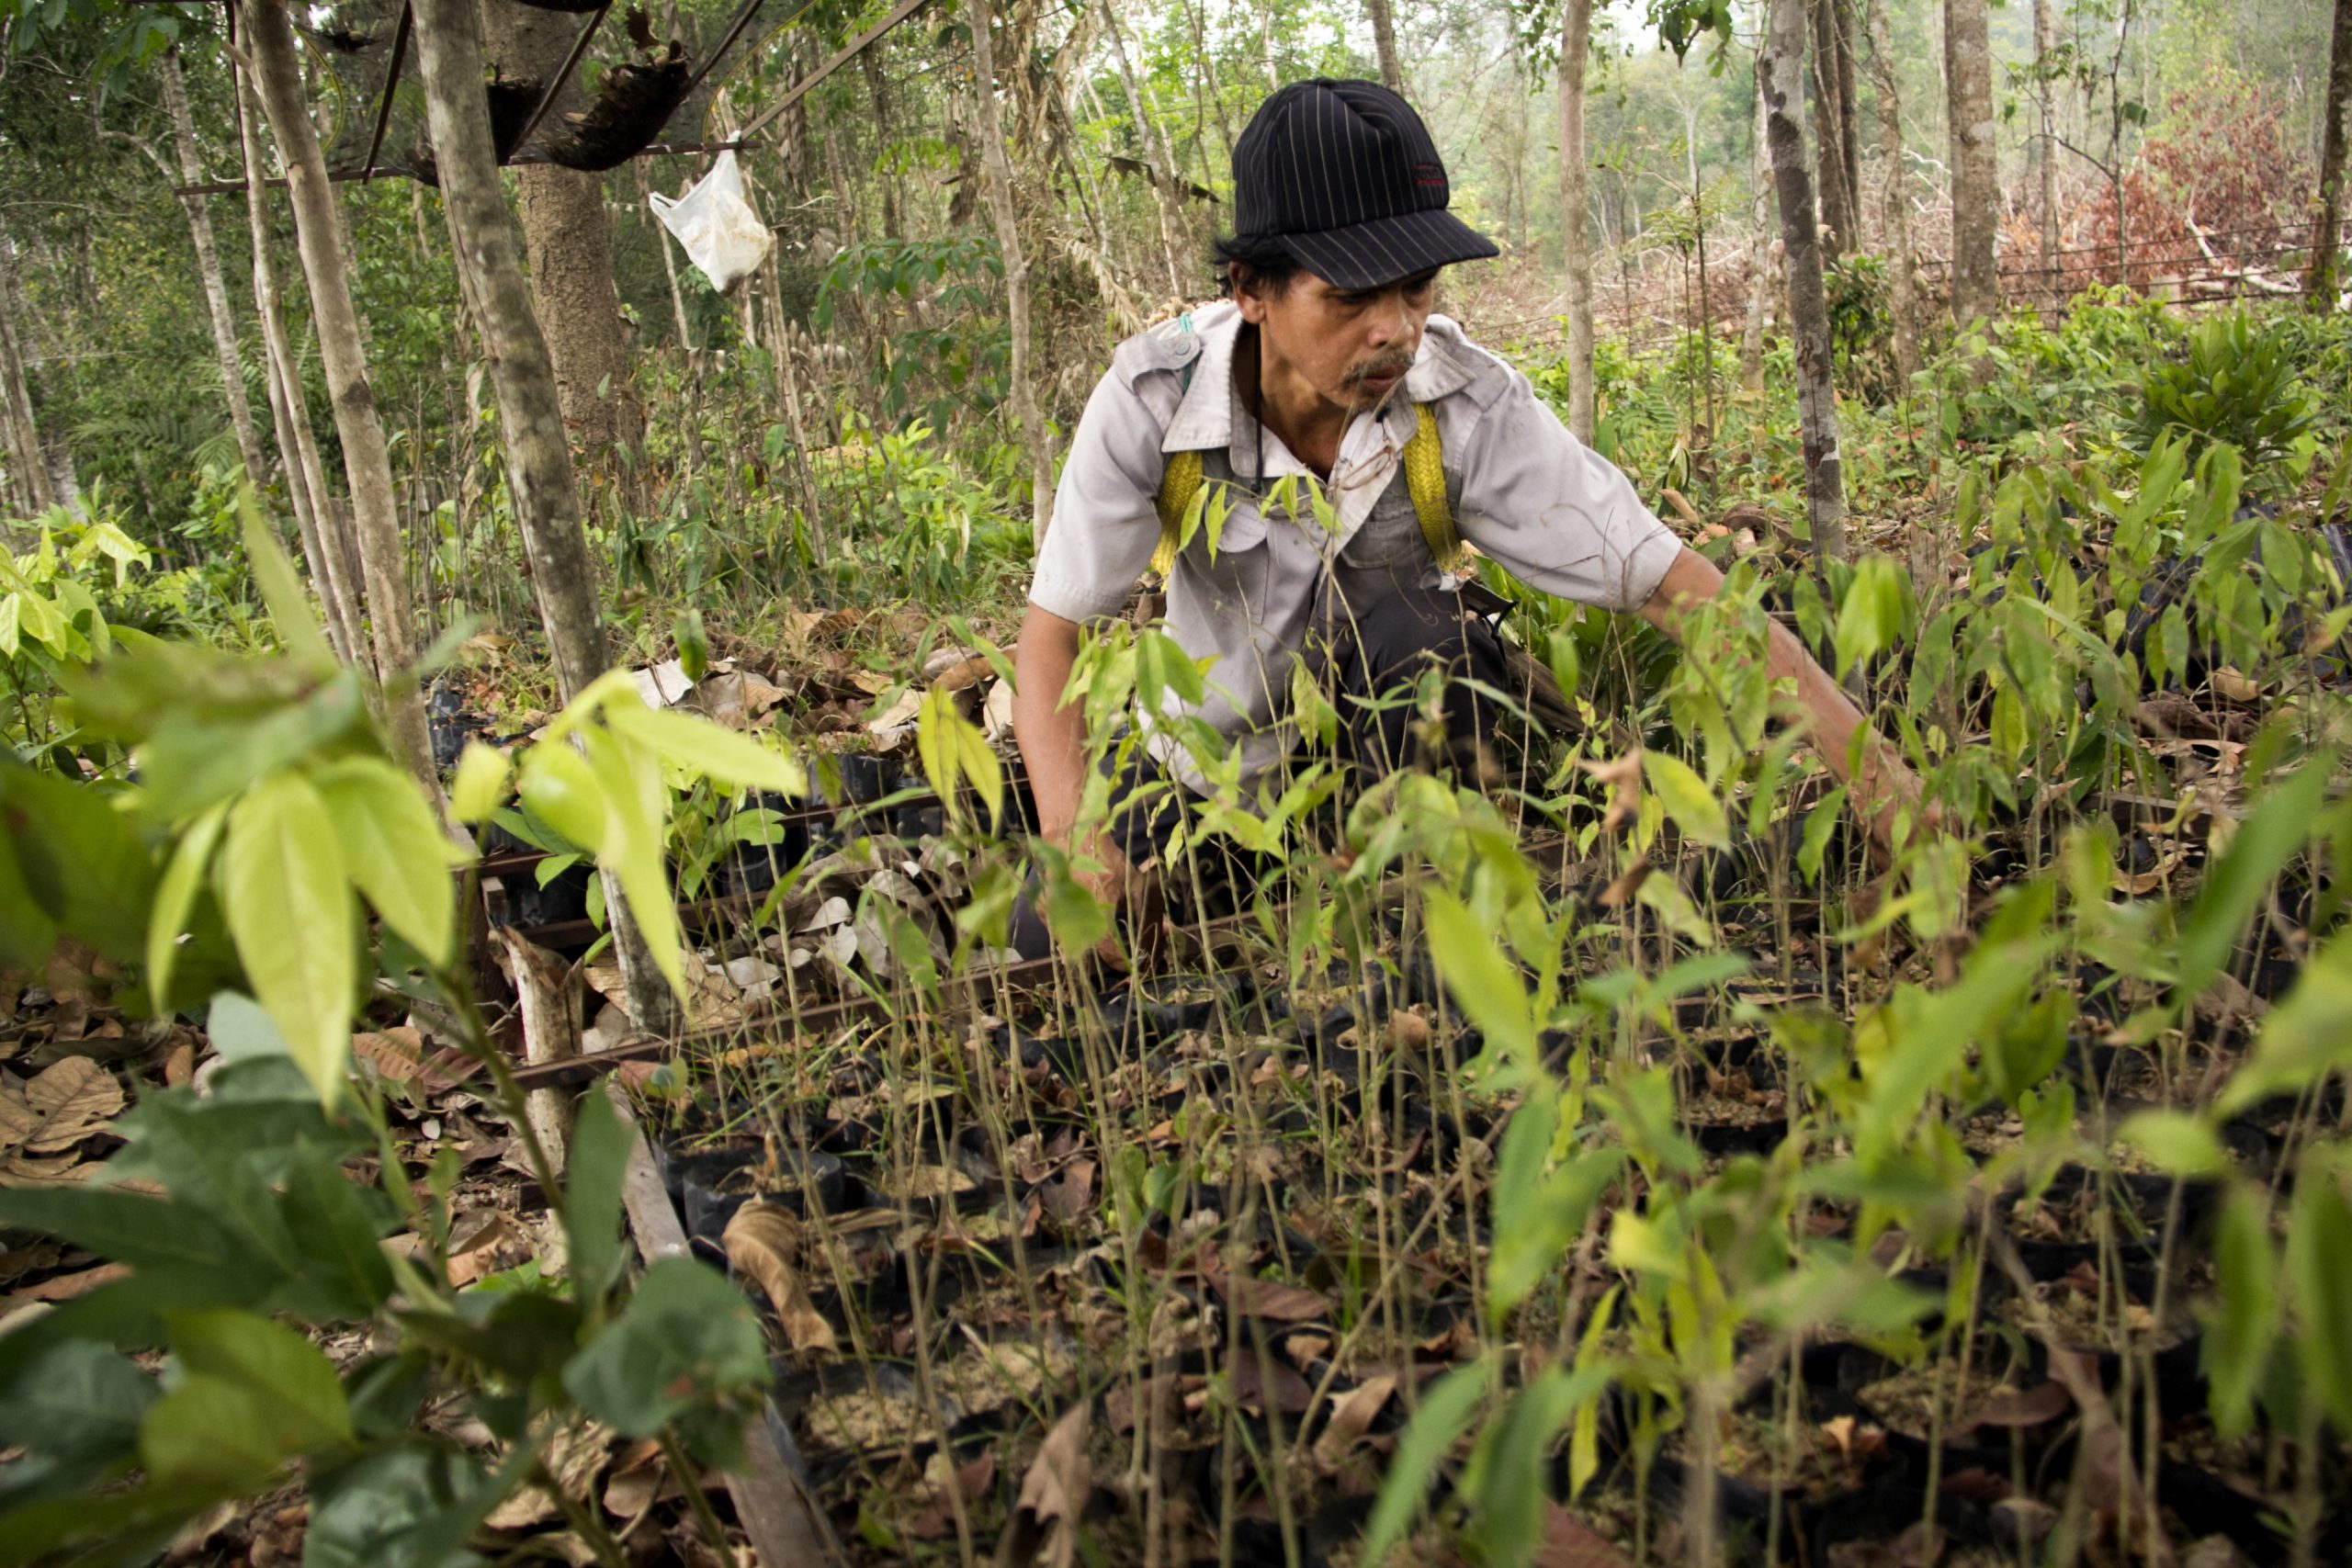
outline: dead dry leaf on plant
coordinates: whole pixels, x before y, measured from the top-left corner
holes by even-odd
[[[88,1057],[76,1055],[61,1059],[18,1089],[0,1087],[0,1150],[21,1150],[33,1155],[60,1155],[93,1134],[105,1130],[125,1106],[123,1089],[112,1073]]]
[[[755,1200],[740,1208],[726,1225],[721,1241],[732,1268],[756,1280],[766,1294],[792,1347],[804,1353],[832,1352],[839,1347],[831,1325],[813,1306],[800,1276],[798,1262],[801,1237],[799,1219],[782,1204]]]
[[[1643,749],[1637,746],[1614,760],[1578,759],[1577,767],[1612,792],[1603,818],[1603,831],[1613,832],[1638,814],[1642,774]]]
[[[1085,1449],[1091,1427],[1091,1402],[1080,1402],[1064,1414],[1051,1429],[1023,1479],[1013,1514],[1001,1538],[995,1562],[1001,1568],[1036,1562],[1051,1568],[1069,1568],[1077,1561],[1078,1527],[1091,1492],[1091,1464]]]

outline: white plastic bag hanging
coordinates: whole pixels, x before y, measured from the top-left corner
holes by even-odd
[[[684,249],[690,260],[722,294],[763,263],[773,243],[773,233],[750,206],[733,151],[722,152],[711,171],[682,197],[673,199],[655,192],[650,198],[656,215]]]

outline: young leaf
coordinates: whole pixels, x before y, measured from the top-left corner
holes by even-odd
[[[2309,763],[2270,790],[2239,828],[2219,860],[2209,868],[2180,933],[2177,965],[2181,998],[2194,998],[2221,973],[2259,901],[2281,868],[2302,845],[2317,821],[2331,766],[2324,758]]]
[[[488,819],[499,807],[510,775],[511,763],[506,754],[478,740],[469,740],[460,754],[453,778],[450,795],[450,813],[453,820],[472,826]]]
[[[1373,1513],[1357,1562],[1368,1568],[1378,1568],[1407,1530],[1422,1506],[1439,1461],[1469,1426],[1492,1378],[1491,1369],[1483,1361],[1457,1368],[1433,1384],[1404,1432]]]
[[[2252,1427],[2255,1392],[2259,1388],[2278,1327],[2278,1269],[2266,1202],[2258,1189],[2233,1183],[2215,1224],[2213,1262],[2219,1301],[2201,1341],[2203,1369],[2209,1381],[2210,1406],[2215,1426],[2225,1438],[2242,1436]]]
[[[796,797],[807,794],[806,772],[797,761],[770,750],[749,736],[674,710],[655,712],[632,694],[611,702],[605,707],[606,725],[679,767],[728,787],[765,789]]]
[[[1643,752],[1644,771],[1648,783],[1684,835],[1696,843],[1714,849],[1729,849],[1731,841],[1727,818],[1723,805],[1695,770],[1668,753],[1652,750]]]
[[[1526,988],[1519,971],[1504,954],[1493,931],[1483,929],[1468,908],[1449,894],[1431,888],[1425,897],[1424,916],[1431,953],[1437,969],[1456,1004],[1484,1035],[1488,1051],[1530,1065],[1537,1059],[1537,1031]]]
[[[191,908],[228,814],[226,804],[207,810],[191,822],[176,845],[159,885],[149,923],[146,951],[149,991],[160,1010],[167,1004],[171,974],[176,957],[178,938],[186,931]]]
[[[301,1335],[250,1312],[220,1311],[173,1314],[172,1343],[182,1374],[175,1387],[145,1413],[139,1445],[152,1480],[159,1483],[243,1487],[268,1476],[287,1459],[346,1444],[354,1439],[347,1404],[333,1364]]]
[[[323,1101],[335,1098],[349,1047],[356,976],[352,897],[338,838],[316,789],[298,773],[285,773],[267,778],[232,809],[218,875],[221,905],[239,956],[256,995],[287,1042],[291,1054]]]
[[[2187,1178],[2200,1178],[2224,1174],[2230,1168],[2229,1156],[2209,1122],[2189,1112],[2175,1110],[2150,1110],[2136,1113],[2125,1121],[2117,1134],[2124,1142],[2140,1148],[2165,1174]]]
[[[300,665],[317,671],[330,671],[337,668],[335,658],[311,610],[309,598],[277,539],[256,507],[250,487],[241,487],[238,499],[242,532],[250,569],[287,653]]]
[[[597,863],[616,877],[650,955],[675,994],[684,997],[681,931],[666,874],[664,834],[667,796],[656,757],[635,747],[617,731],[589,726],[581,730],[588,761],[606,804],[606,820]]]
[[[562,1213],[569,1255],[568,1267],[582,1304],[598,1297],[618,1279],[624,1260],[620,1240],[623,1182],[631,1138],[628,1131],[604,1093],[592,1092],[583,1097],[567,1159]]]
[[[569,742],[541,743],[526,753],[518,772],[518,794],[526,809],[565,841],[593,854],[603,847],[608,807],[596,775],[583,757]]]
[[[2287,1282],[2296,1318],[2296,1344],[2307,1394],[2315,1398],[2339,1430],[2352,1430],[2352,1209],[2338,1188],[2338,1177],[2321,1159],[2306,1159],[2298,1179],[2285,1248]]]
[[[446,967],[453,959],[455,942],[454,896],[449,868],[450,852],[429,807],[410,777],[380,759],[362,756],[344,759],[313,775],[322,801],[335,823],[349,874],[386,924],[432,964]]]

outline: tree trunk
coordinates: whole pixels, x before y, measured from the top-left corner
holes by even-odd
[[[12,495],[24,515],[38,515],[58,503],[58,496],[51,479],[25,366],[14,245],[4,220],[0,221],[0,435],[5,435]]]
[[[1376,53],[1382,82],[1386,87],[1401,96],[1405,91],[1400,62],[1397,54],[1390,0],[1365,0],[1373,28]]]
[[[1762,355],[1765,318],[1772,289],[1771,179],[1765,107],[1761,84],[1762,55],[1759,50],[1755,75],[1757,92],[1753,130],[1752,185],[1754,192],[1749,290],[1740,349],[1740,380],[1743,392],[1760,393],[1763,386]]]
[[[1845,558],[1844,506],[1837,413],[1832,385],[1830,338],[1802,118],[1805,0],[1770,0],[1765,52],[1759,62],[1759,81],[1765,97],[1769,140],[1788,275],[1789,319],[1794,347],[1809,528],[1816,565]]]
[[[192,195],[183,197],[232,427],[248,479],[258,493],[266,484],[268,471],[243,376],[237,333],[225,286],[206,197]],[[203,173],[176,47],[162,54],[158,71],[165,106],[173,126],[179,171],[185,186],[202,184]]]
[[[1030,287],[1027,265],[1018,228],[1012,170],[997,105],[992,41],[989,35],[993,8],[988,0],[978,0],[969,12],[975,70],[975,88],[986,173],[986,192],[1003,262],[1010,336],[1009,380],[1012,410],[1029,450],[1033,482],[1033,533],[1035,545],[1041,548],[1050,524],[1053,500],[1052,465],[1047,435],[1030,380]],[[1171,153],[1168,169],[1172,179],[1174,165]]]
[[[1994,141],[1995,129],[1986,0],[1949,0],[1946,9],[1946,52],[1949,62],[1949,115],[1951,142],[1953,257],[1951,270],[1954,319],[1960,328],[1993,319],[2001,305],[1996,255],[1998,197]]]
[[[616,446],[642,440],[642,416],[634,397],[627,334],[613,278],[611,222],[605,198],[604,175],[537,163],[514,166],[516,197],[530,285],[553,367],[563,424],[580,455],[593,467],[606,467]],[[557,56],[579,24],[560,13],[490,0],[481,6],[481,51],[494,72],[527,57]],[[518,67],[502,72],[509,81],[527,74]]]
[[[1909,225],[1909,206],[1905,195],[1904,147],[1894,61],[1883,0],[1866,0],[1883,158],[1886,167],[1883,197],[1887,243],[1891,251],[1891,301],[1894,349],[1901,392],[1906,395],[1920,364],[1917,333],[1916,287],[1917,265]]]
[[[1184,229],[1176,183],[1176,163],[1171,141],[1148,113],[1139,81],[1129,62],[1116,12],[1115,0],[1105,0],[1102,12],[1113,52],[1136,127],[1147,165],[1152,161],[1153,137],[1158,135],[1163,177],[1150,177],[1160,217],[1160,231],[1170,298],[1181,300],[1187,295],[1178,238]],[[995,123],[991,98],[988,124]]]
[[[1832,0],[1807,0],[1807,17],[1813,46],[1813,97],[1817,135],[1815,141],[1821,233],[1819,242],[1825,259],[1835,260],[1856,237],[1855,212],[1848,197],[1850,187],[1844,164],[1844,135]]]
[[[323,605],[330,642],[345,663],[356,664],[364,657],[363,608],[358,592],[358,571],[329,496],[323,468],[301,390],[272,257],[264,157],[259,130],[261,109],[242,64],[235,67],[240,137],[244,164],[255,307],[263,329],[266,378],[277,446],[311,576]]]
[[[415,37],[445,211],[458,270],[473,302],[494,383],[510,491],[562,697],[569,701],[605,671],[609,655],[549,351],[534,311],[499,177],[489,117],[475,0],[413,0]],[[605,876],[605,892],[632,1020],[649,1032],[673,1033],[681,1021],[676,998],[647,953],[616,878]]]
[[[301,258],[349,484],[379,679],[383,687],[388,726],[404,761],[436,800],[440,794],[420,690],[394,680],[408,671],[415,649],[401,529],[384,433],[368,377],[364,346],[347,276],[348,243],[309,112],[291,26],[281,0],[249,0],[245,38],[254,60],[255,83],[285,164]]]
[[[2347,115],[2352,115],[2352,0],[2335,0],[2330,68],[2326,85],[2320,181],[2312,239],[2312,261],[2309,281],[2311,307],[2317,311],[2335,310],[2341,284],[2342,222],[2347,170]]]
[[[1842,164],[1847,180],[1847,203],[1857,226],[1852,241],[1858,249],[1861,243],[1862,196],[1863,182],[1860,127],[1859,85],[1853,0],[1826,0],[1836,45],[1838,74]]]
[[[880,149],[887,152],[893,137],[892,106],[880,60],[880,39],[859,52],[858,58],[872,102],[876,134]],[[891,160],[884,158],[880,171],[883,230],[885,237],[895,242],[902,237],[899,194],[899,177]]]
[[[2060,243],[2058,211],[2053,72],[2058,41],[2055,0],[2034,0],[2032,16],[2035,49],[2035,94],[2038,118],[2039,230],[2040,269],[2050,309],[2056,310],[2064,299],[2059,257]]]
[[[1585,133],[1586,78],[1589,50],[1590,0],[1565,0],[1558,64],[1560,169],[1564,255],[1568,286],[1567,330],[1570,363],[1570,430],[1577,439],[1589,445],[1595,437],[1598,400],[1594,382],[1594,341],[1592,261],[1588,219],[1589,166]]]

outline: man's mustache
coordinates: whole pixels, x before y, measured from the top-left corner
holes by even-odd
[[[1371,379],[1401,378],[1411,367],[1413,360],[1411,355],[1386,355],[1351,367],[1346,374],[1346,382],[1352,388]]]

